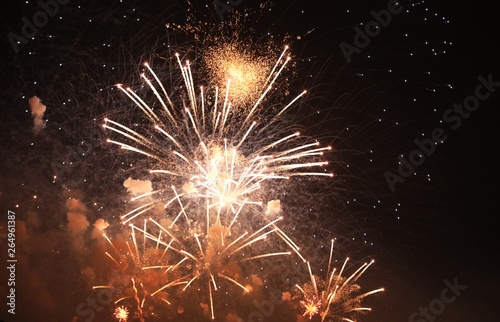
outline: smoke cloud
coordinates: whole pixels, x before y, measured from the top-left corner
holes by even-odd
[[[46,110],[46,107],[37,96],[32,96],[28,101],[31,111],[31,115],[33,119],[34,124],[33,131],[35,135],[39,133],[40,131],[46,127],[46,123],[43,119],[44,114]]]
[[[275,215],[277,214],[281,211],[280,200],[272,200],[268,202],[267,207],[265,214],[269,216],[270,215]]]
[[[87,219],[85,214],[86,208],[79,200],[75,199],[68,199],[66,203],[66,207],[68,210],[67,216],[68,222],[68,229],[73,235],[78,235],[82,233],[89,227],[89,223]]]
[[[123,183],[123,184],[126,189],[127,187],[128,192],[134,195],[138,195],[148,193],[153,191],[151,181],[147,180],[141,181],[143,180],[135,180],[130,177]]]

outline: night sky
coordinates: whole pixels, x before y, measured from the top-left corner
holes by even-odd
[[[89,321],[88,316],[76,313],[79,304],[96,295],[91,286],[104,283],[102,278],[110,264],[91,225],[101,218],[110,223],[109,232],[119,234],[119,216],[128,211],[124,200],[128,198],[122,182],[129,177],[141,178],[147,171],[127,164],[142,164],[136,155],[124,153],[104,142],[109,134],[102,131],[103,118],[111,117],[133,125],[138,115],[113,85],[120,83],[138,86],[143,61],[153,62],[168,87],[175,83],[169,77],[175,51],[196,62],[212,34],[186,32],[171,26],[193,24],[193,18],[206,26],[219,26],[235,13],[249,12],[251,18],[242,20],[242,38],[249,37],[259,44],[271,40],[280,48],[289,44],[293,64],[285,73],[289,95],[285,101],[307,88],[308,94],[286,116],[308,135],[333,148],[325,157],[336,177],[311,181],[305,190],[289,188],[289,196],[281,201],[291,211],[283,226],[304,248],[304,253],[321,276],[325,274],[331,238],[337,238],[334,255],[338,267],[348,255],[352,260],[351,273],[364,261],[377,260],[358,282],[365,291],[385,287],[385,292],[368,297],[366,303],[373,309],[357,321],[498,321],[497,305],[499,301],[497,265],[498,163],[496,159],[500,96],[499,48],[498,6],[491,2],[402,1],[403,11],[391,16],[391,21],[346,61],[341,44],[355,45],[356,30],[374,20],[369,11],[387,9],[388,1],[277,1],[261,4],[256,1],[230,1],[231,12],[214,8],[214,0],[181,0],[65,1],[25,43],[16,43],[13,37],[21,37],[23,25],[42,9],[36,1],[3,1],[1,23],[0,198],[0,266],[7,266],[7,217],[10,210],[16,213],[16,315],[7,312],[9,270],[0,270],[0,321]],[[440,142],[407,177],[397,173],[401,157],[408,161],[417,141],[428,140],[441,127]],[[437,303],[447,285],[444,280],[468,286],[438,314],[422,315],[418,309]],[[181,314],[175,307],[166,321],[206,321],[195,298]],[[291,292],[294,286],[271,282],[284,272],[281,262],[267,265],[265,288]],[[264,321],[294,321],[299,312],[288,302],[278,305]],[[255,307],[249,299],[238,307],[231,307],[217,319],[231,321],[225,313],[234,313],[247,322]],[[28,100],[36,95],[47,108],[36,131]],[[71,212],[82,213],[90,224],[82,232],[67,220]],[[478,108],[460,115],[453,106],[474,100],[470,96],[489,96],[478,100]],[[94,321],[113,321],[111,304],[96,314]],[[265,289],[255,294],[257,302],[269,298]],[[388,184],[389,175],[401,181]],[[299,266],[294,258],[290,271]]]

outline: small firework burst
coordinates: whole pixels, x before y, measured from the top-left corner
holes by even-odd
[[[317,296],[312,296],[312,298],[307,298],[299,302],[303,306],[304,310],[303,316],[309,316],[309,320],[310,319],[315,315],[319,313],[319,310],[321,306],[322,302],[315,297]]]
[[[254,50],[246,43],[236,39],[229,43],[215,44],[208,47],[205,51],[202,61],[203,70],[206,70],[209,79],[218,87],[223,88],[226,84],[228,80],[231,80],[231,90],[228,96],[233,105],[237,108],[244,108],[257,100],[270,81],[269,76],[272,70],[277,68],[284,69],[291,58],[288,57],[281,66],[275,65],[276,59],[274,56],[264,55],[257,55]],[[281,55],[285,55],[287,47]]]
[[[121,307],[116,307],[114,315],[116,319],[120,322],[126,322],[128,319],[129,312],[127,308],[123,306],[119,306]]]
[[[197,19],[194,8],[188,14],[189,18],[187,22],[180,25],[174,24],[167,24],[167,28],[171,28],[190,35],[197,40],[197,62],[205,80],[213,86],[224,88],[228,80],[231,79],[231,91],[228,98],[233,104],[234,108],[242,109],[256,101],[269,84],[269,75],[278,68],[286,69],[290,66],[288,57],[283,65],[276,65],[276,60],[280,61],[283,55],[288,56],[288,51],[282,49],[285,43],[291,40],[289,36],[278,37],[271,34],[262,37],[255,34],[255,29],[249,26],[257,22],[272,7],[272,3],[261,3],[258,11],[248,8],[240,13],[233,11],[228,19],[222,21],[212,22]],[[287,77],[278,83],[279,90],[276,95],[281,97],[287,90],[289,83]]]
[[[335,268],[330,271],[332,258],[334,240],[332,239],[330,257],[326,279],[313,275],[309,262],[307,262],[311,281],[302,285],[295,285],[298,291],[295,297],[300,303],[301,308],[303,311],[303,316],[308,316],[310,320],[315,316],[319,316],[322,322],[327,318],[336,321],[345,321],[354,322],[354,313],[370,311],[372,308],[362,307],[362,301],[365,297],[385,290],[382,288],[364,293],[359,292],[361,288],[356,282],[374,261],[364,264],[360,267],[349,277],[343,277],[343,273],[349,258],[346,259],[340,271],[338,273]]]

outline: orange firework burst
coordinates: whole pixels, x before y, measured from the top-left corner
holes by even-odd
[[[245,294],[251,291],[240,282],[244,270],[249,271],[252,261],[278,256],[290,256],[293,251],[268,252],[270,236],[276,236],[276,242],[280,239],[302,258],[296,245],[276,224],[283,219],[281,217],[272,221],[263,215],[260,221],[255,220],[250,226],[238,225],[233,225],[241,212],[243,204],[234,215],[228,209],[222,213],[219,207],[211,207],[206,201],[201,218],[198,207],[191,208],[180,203],[174,213],[178,213],[177,217],[163,220],[164,225],[151,218],[147,221],[148,225],[142,229],[131,224],[132,230],[141,232],[151,242],[164,248],[164,252],[176,263],[172,268],[182,276],[173,282],[168,282],[158,288],[150,294],[151,300],[166,289],[178,285],[183,285],[182,289],[176,293],[178,297],[187,296],[188,292],[201,292],[201,297],[209,300],[211,318],[215,319],[214,304],[215,293],[225,284],[229,285],[232,290],[243,290]],[[268,222],[259,228],[258,222]],[[190,287],[196,283],[198,287]]]
[[[215,318],[214,299],[219,289],[226,288],[239,294],[243,291],[248,294],[252,290],[242,283],[243,276],[253,274],[260,266],[258,260],[279,256],[290,256],[294,252],[305,261],[299,252],[299,248],[277,225],[283,218],[271,220],[261,213],[260,220],[247,221],[249,225],[235,223],[241,214],[244,203],[234,215],[228,208],[222,212],[220,207],[210,207],[207,201],[203,207],[184,205],[180,200],[177,206],[170,209],[176,216],[157,221],[152,218],[144,221],[144,227],[138,227],[130,223],[131,234],[124,240],[112,241],[107,235],[103,234],[113,250],[113,255],[107,252],[105,254],[115,265],[119,278],[102,286],[95,286],[94,289],[106,288],[115,290],[116,296],[115,304],[125,304],[132,310],[135,317],[143,321],[145,317],[159,315],[154,311],[157,304],[171,304],[172,299],[187,297],[192,298],[193,293],[198,293],[203,300],[209,301],[211,317]],[[276,241],[284,247],[289,246],[293,251],[268,252],[270,248],[277,248]],[[271,247],[271,237],[275,237]],[[248,210],[243,213],[248,216]]]
[[[269,34],[264,37],[254,35],[254,29],[248,26],[259,20],[260,17],[273,6],[269,3],[260,3],[260,13],[249,9],[242,13],[234,11],[228,19],[214,23],[198,20],[193,9],[188,15],[188,22],[181,25],[167,24],[167,28],[172,28],[189,34],[200,43],[198,56],[202,73],[209,83],[220,88],[224,88],[229,80],[231,80],[231,90],[229,97],[235,108],[242,109],[256,101],[269,84],[271,71],[281,68],[287,68],[289,59],[284,60],[285,64],[276,65],[276,60],[280,61],[284,54],[289,52],[283,52],[283,45],[291,37],[285,36],[281,39]],[[282,90],[277,93],[285,93],[288,86],[288,78],[280,82],[279,86]]]
[[[349,277],[343,277],[343,273],[349,258],[346,259],[340,271],[337,273],[335,268],[330,271],[332,258],[334,240],[332,240],[330,256],[326,281],[317,276],[313,275],[309,262],[307,262],[310,275],[311,282],[301,285],[295,285],[299,292],[295,298],[299,299],[301,305],[304,310],[303,316],[309,315],[310,320],[314,315],[319,315],[322,322],[327,318],[337,321],[343,321],[354,322],[353,315],[359,312],[366,312],[372,309],[361,306],[363,298],[385,290],[382,288],[359,294],[360,287],[356,282],[374,261],[364,264],[360,267]]]
[[[129,312],[127,308],[122,306],[115,308],[115,314],[114,314],[116,319],[121,322],[126,322],[128,319]]]
[[[321,300],[318,300],[314,295],[312,298],[303,300],[304,301],[300,301],[301,305],[303,306],[305,310],[303,314],[303,316],[309,315],[309,319],[312,319],[313,316],[319,313],[319,310],[321,306]]]
[[[255,49],[251,47],[246,43],[236,40],[232,40],[232,42],[212,45],[205,52],[202,59],[202,65],[209,79],[218,87],[223,88],[230,79],[231,83],[231,90],[229,94],[229,99],[235,107],[241,109],[256,101],[270,80],[268,76],[273,68],[284,68],[289,60],[288,57],[281,66],[275,65],[276,57],[268,55],[260,55],[256,54]],[[285,54],[286,50],[282,53]]]

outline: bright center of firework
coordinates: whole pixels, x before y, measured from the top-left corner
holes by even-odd
[[[240,81],[242,78],[242,72],[241,68],[238,67],[240,66],[231,66],[231,67],[228,72],[229,77],[230,79],[234,79],[238,81]]]
[[[228,206],[234,209],[243,203],[245,198],[253,191],[259,188],[260,184],[256,181],[258,170],[263,171],[262,163],[246,165],[245,158],[235,150],[237,149],[215,146],[206,151],[203,159],[208,160],[203,163],[197,162],[198,168],[198,174],[192,177],[197,187],[198,195],[211,198],[211,206],[223,207]]]

